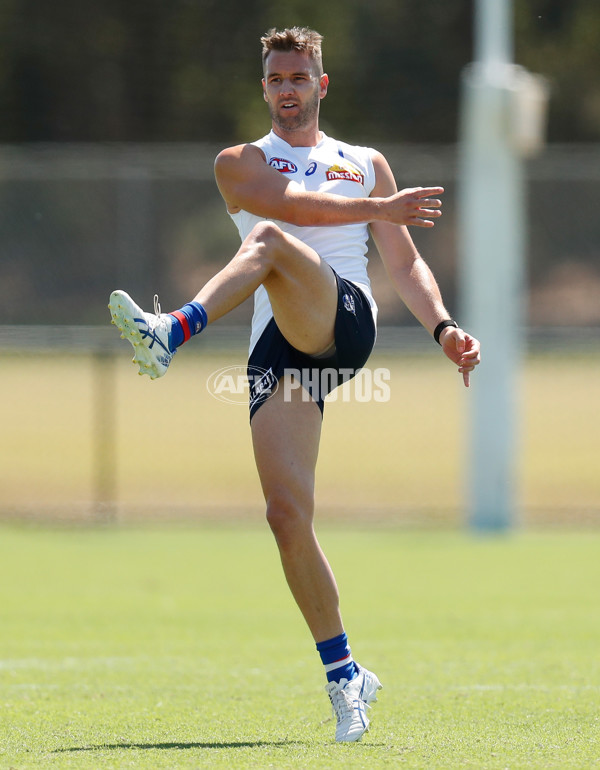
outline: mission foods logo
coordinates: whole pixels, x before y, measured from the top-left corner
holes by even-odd
[[[288,160],[279,158],[271,158],[269,161],[269,165],[282,173],[296,173],[298,169],[296,165],[292,162]]]
[[[347,167],[343,167],[339,165],[334,165],[328,169],[326,173],[326,177],[328,181],[339,180],[352,181],[360,184],[364,184],[364,175],[359,170],[352,166]]]
[[[267,391],[271,395],[277,390],[279,383],[270,370],[266,370],[255,366],[249,367],[241,365],[234,365],[217,370],[210,375],[207,381],[207,390],[217,400],[231,404],[248,405],[250,397],[253,401]]]

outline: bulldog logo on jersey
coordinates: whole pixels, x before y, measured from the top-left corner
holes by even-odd
[[[269,165],[282,173],[290,174],[298,172],[297,166],[292,162],[286,159],[278,158],[274,157],[269,160]]]
[[[360,184],[364,184],[364,174],[358,169],[347,161],[344,166],[342,166],[335,164],[328,169],[326,173],[326,177],[328,181],[339,180],[343,180],[356,182]]]
[[[345,310],[356,316],[354,297],[349,294],[343,294],[343,302]]]

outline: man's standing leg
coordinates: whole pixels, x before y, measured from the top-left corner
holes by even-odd
[[[284,402],[281,389],[254,414],[252,429],[257,463],[267,502],[267,515],[278,543],[287,580],[317,643],[329,680],[328,691],[338,717],[337,740],[357,740],[367,728],[368,720],[363,718],[365,704],[373,700],[380,681],[352,661],[340,618],[337,588],[332,573],[316,539],[312,526],[315,467],[321,428],[321,413],[316,403],[302,401],[300,390],[294,389],[290,403]],[[173,314],[145,313],[122,291],[111,294],[111,312],[115,323],[134,346],[141,372],[160,377],[166,372],[175,349],[171,347],[174,318],[192,331],[195,312],[201,312],[200,328],[222,316],[249,296],[260,284],[267,290],[279,329],[289,342],[299,350],[310,355],[321,353],[332,345],[337,307],[337,285],[333,272],[312,249],[267,221],[254,228],[230,263],[203,287],[192,303]]]
[[[313,524],[315,471],[319,447],[322,417],[316,402],[303,400],[301,389],[285,387],[281,382],[279,389],[256,412],[251,423],[255,458],[267,506],[267,519],[277,542],[285,575],[291,591],[310,629],[325,667],[329,683],[327,689],[337,716],[336,741],[357,741],[370,726],[366,711],[369,703],[377,700],[376,693],[381,686],[376,676],[354,663],[347,642],[340,613],[338,588],[332,571],[315,535]]]
[[[285,388],[281,382],[280,387],[254,415],[251,425],[255,458],[267,506],[266,514],[280,551],[283,568],[290,588],[316,642],[338,636],[343,630],[339,607],[338,589],[332,572],[316,538],[313,527],[315,470],[319,447],[322,418],[318,406],[312,401],[302,401],[301,389]],[[291,399],[285,401],[284,390]]]

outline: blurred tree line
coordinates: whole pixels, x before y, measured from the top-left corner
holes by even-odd
[[[260,35],[273,26],[308,25],[324,34],[324,64],[333,84],[322,112],[323,126],[345,139],[366,142],[453,142],[456,138],[460,71],[472,60],[473,0],[216,0],[0,0],[0,142],[61,141],[206,141],[224,144],[256,138],[270,127],[260,88]],[[549,141],[600,141],[600,3],[596,0],[514,0],[516,61],[548,77],[552,86]]]

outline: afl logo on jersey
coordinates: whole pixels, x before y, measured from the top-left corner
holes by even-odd
[[[280,158],[271,158],[269,161],[269,165],[282,173],[286,173],[292,174],[297,172],[298,170],[297,166],[292,162],[288,160]]]
[[[348,163],[346,166],[334,165],[329,168],[326,173],[326,177],[328,181],[339,180],[343,180],[356,182],[360,184],[364,184],[364,175],[360,170]]]

